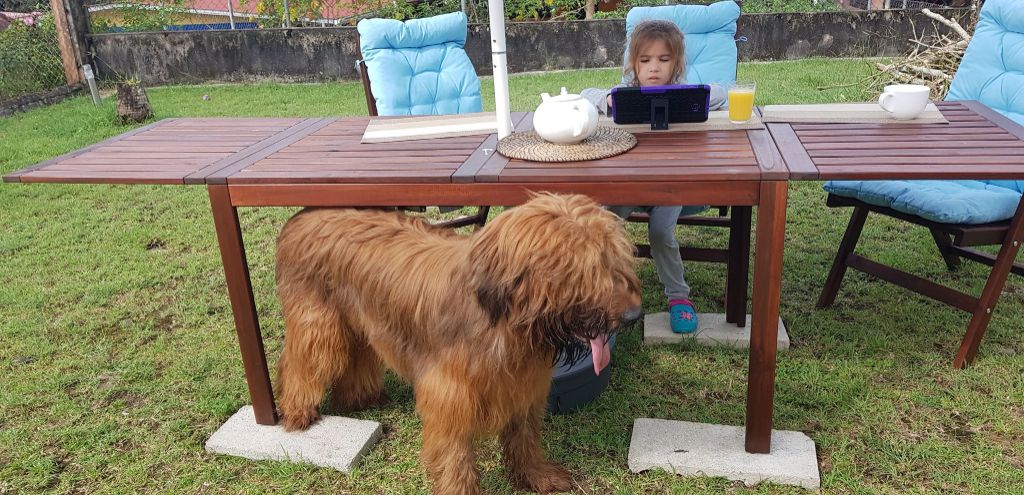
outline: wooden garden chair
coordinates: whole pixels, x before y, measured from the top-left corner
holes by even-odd
[[[423,19],[417,19],[404,23],[390,19],[363,19],[357,25],[357,63],[364,90],[369,116],[412,115],[435,115],[482,112],[479,80],[464,48],[467,30],[467,18],[461,11]],[[489,206],[480,206],[474,214],[434,223],[439,226],[450,228],[469,226],[480,227],[484,225],[489,213]],[[436,94],[422,91],[423,86],[436,89]],[[421,84],[402,83],[416,78]]]
[[[1024,275],[1024,265],[1015,262],[1024,233],[1024,204],[1021,200],[1024,181],[988,180],[984,181],[830,181],[824,186],[829,192],[826,204],[830,207],[853,207],[853,212],[817,304],[818,309],[833,305],[848,266],[855,269],[972,314],[954,361],[954,367],[961,368],[971,363],[977,352],[1009,273]],[[1024,11],[1017,0],[988,0],[983,6],[978,25],[951,85],[947,100],[978,100],[1001,114],[994,117],[1024,124],[1024,45]],[[869,213],[881,214],[928,228],[948,269],[956,270],[964,259],[992,266],[980,297],[975,297],[869,259],[853,252]],[[976,249],[988,245],[1000,245],[999,253],[994,256]]]

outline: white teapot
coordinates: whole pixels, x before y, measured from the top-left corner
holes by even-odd
[[[545,140],[557,144],[572,144],[580,142],[588,137],[597,129],[598,121],[598,111],[591,103],[579,95],[575,94],[568,94],[566,88],[562,86],[561,94],[553,97],[546,93],[541,94],[542,102],[535,112],[533,119],[534,130]]]

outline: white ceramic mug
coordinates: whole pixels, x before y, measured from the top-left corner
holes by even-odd
[[[884,91],[879,98],[879,106],[897,120],[910,120],[919,116],[925,109],[929,101],[930,87],[922,85],[898,84],[885,86]]]

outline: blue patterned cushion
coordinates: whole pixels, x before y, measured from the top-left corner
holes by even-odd
[[[379,115],[428,115],[482,112],[480,84],[474,68],[464,49],[467,32],[467,18],[462,12],[403,22],[391,19],[362,19],[357,25],[361,50],[371,84]]]
[[[707,84],[716,83],[725,86],[736,80],[737,49],[735,39],[740,8],[735,1],[727,0],[708,5],[683,5],[648,7],[635,7],[629,10],[626,20],[626,35],[628,39],[636,25],[645,20],[666,20],[674,22],[684,34],[686,68],[685,77],[687,82],[693,84]],[[628,43],[627,52],[624,57],[624,65],[628,65]],[[628,83],[624,75],[623,83]]]

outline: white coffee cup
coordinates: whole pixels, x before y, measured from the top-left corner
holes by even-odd
[[[889,113],[895,120],[911,120],[920,115],[925,109],[929,101],[930,87],[922,85],[898,84],[885,86],[884,91],[880,96],[878,102],[882,109]]]

